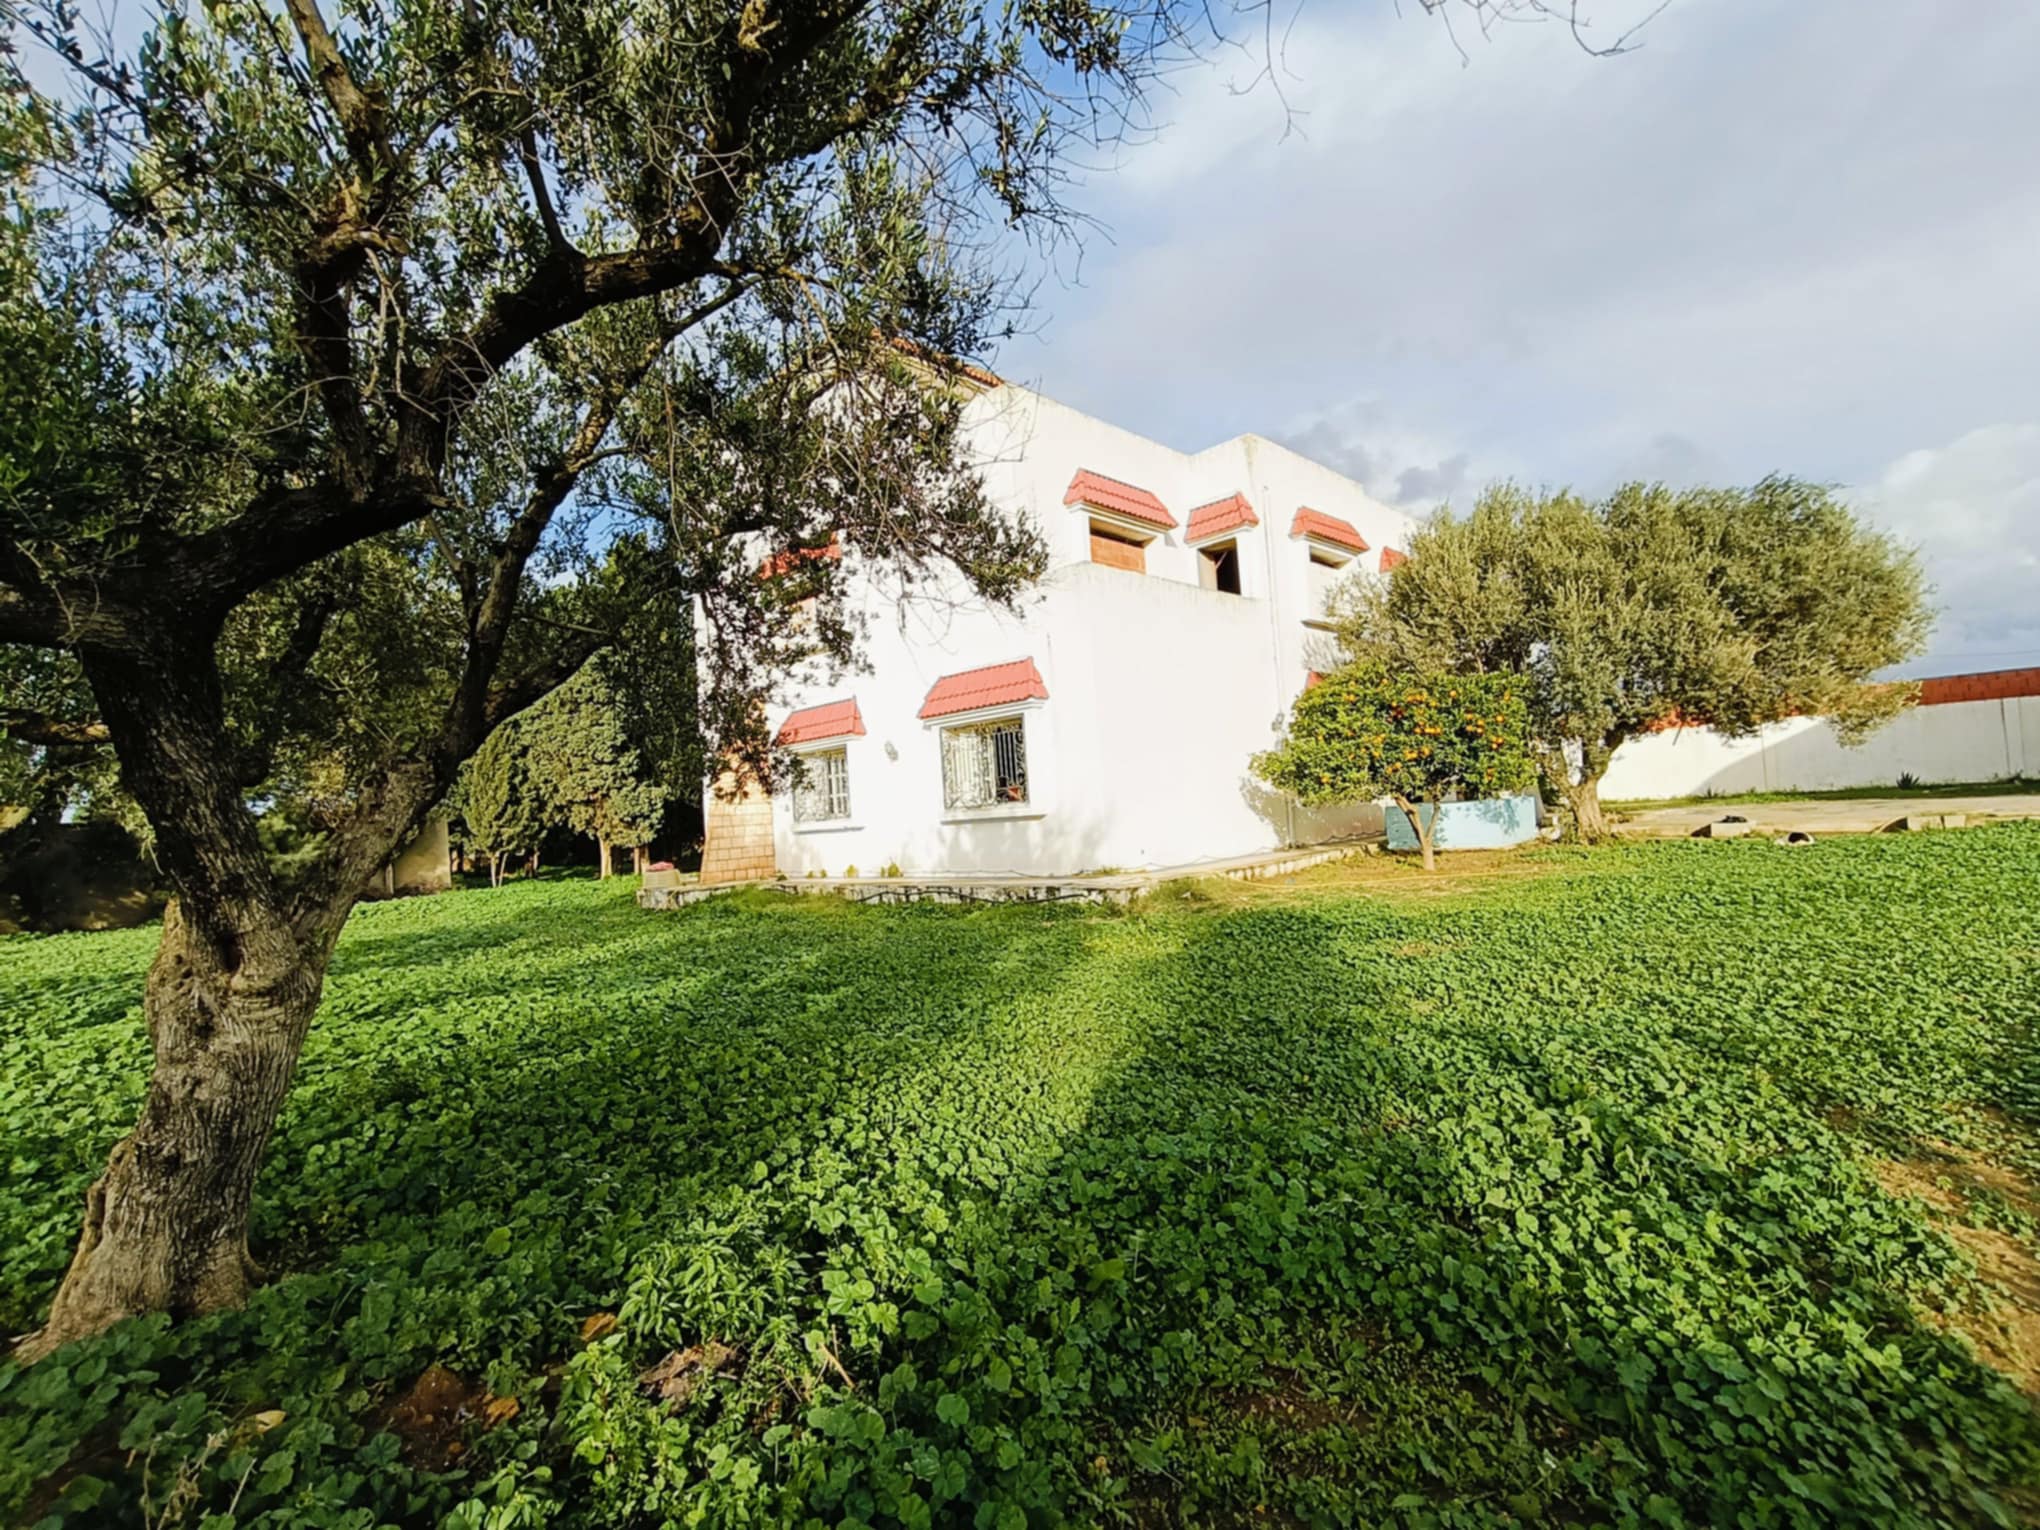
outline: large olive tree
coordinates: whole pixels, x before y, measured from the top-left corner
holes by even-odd
[[[1343,598],[1338,635],[1349,653],[1459,673],[1518,673],[1527,684],[1538,764],[1583,839],[1608,835],[1598,785],[1617,747],[1644,731],[1669,722],[1704,723],[1737,735],[1798,712],[1828,714],[1848,734],[1860,734],[1911,700],[1910,687],[1876,684],[1869,677],[1920,652],[1932,621],[1915,553],[1865,524],[1830,489],[1776,476],[1747,488],[1677,490],[1631,483],[1598,500],[1501,484],[1484,491],[1469,514],[1443,511],[1413,535],[1406,559],[1385,579],[1358,584]]]
[[[56,3],[19,12],[12,41],[0,306],[0,641],[53,653],[91,695],[91,717],[40,717],[10,694],[9,733],[74,748],[108,740],[175,895],[143,1001],[156,1059],[141,1116],[91,1189],[76,1255],[28,1357],[142,1310],[201,1311],[239,1302],[254,1274],[245,1238],[251,1190],[346,915],[369,877],[423,818],[492,729],[555,687],[642,614],[703,596],[715,617],[707,730],[769,772],[754,702],[790,652],[851,650],[832,567],[817,569],[817,613],[797,629],[751,574],[757,548],[839,542],[906,580],[952,566],[986,599],[1008,600],[1041,565],[1035,538],[990,507],[958,449],[959,395],[933,357],[982,353],[1004,321],[1004,227],[1055,227],[1058,154],[1133,88],[1174,33],[1171,7],[902,0],[395,1],[323,11],[316,0],[170,6],[126,54]],[[257,809],[282,792],[318,806],[318,850],[287,873],[264,854]],[[603,575],[601,554],[626,525],[654,550],[627,580]]]

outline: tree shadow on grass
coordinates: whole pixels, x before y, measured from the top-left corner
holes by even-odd
[[[756,1209],[811,1267],[860,1267],[862,1240],[807,1218],[839,1204],[930,1245],[1008,1334],[1043,1323],[1031,1292],[1057,1283],[1110,1340],[1082,1402],[1089,1445],[1050,1464],[1065,1506],[1097,1487],[1098,1461],[1150,1512],[1209,1523],[1274,1499],[1301,1518],[1392,1515],[1394,1502],[1513,1502],[1517,1513],[1609,1512],[1623,1500],[1607,1452],[1628,1453],[1650,1489],[1707,1514],[1817,1476],[1838,1451],[1857,1478],[1830,1491],[1932,1504],[1963,1492],[1932,1452],[1953,1450],[1982,1481],[2003,1478],[2021,1447],[2020,1426],[1989,1377],[1911,1319],[1889,1284],[1905,1217],[1861,1198],[1847,1148],[1746,1074],[1709,1081],[1707,1065],[1741,1056],[1739,1038],[1639,1009],[1617,1024],[1552,992],[1549,1008],[1494,1009],[1479,951],[1502,950],[1536,992],[1536,939],[1507,911],[1282,906],[1160,922],[801,904],[713,908],[559,952],[475,995],[510,1018],[479,1036],[457,1072],[489,1082],[470,1107],[436,1108],[402,1156],[430,1167],[363,1225],[395,1278],[440,1322],[471,1265],[444,1252],[522,1214],[557,1255],[546,1297],[569,1311],[649,1291],[657,1307],[659,1252]],[[603,961],[626,961],[630,989],[590,1037],[519,1033],[516,1016],[587,999],[588,974]],[[1723,1446],[1713,1433],[1755,1375],[1773,1377],[1790,1428]],[[909,1359],[925,1373],[948,1372],[961,1352],[947,1332],[841,1356],[864,1376]],[[369,1071],[360,1104],[446,1100],[447,1081]],[[691,1342],[704,1307],[697,1293],[639,1325]],[[1776,1324],[1808,1334],[1796,1373],[1765,1369]],[[1005,1395],[973,1404],[1028,1439],[1030,1400]],[[1889,1342],[1907,1358],[1889,1375],[1863,1359]],[[1020,1470],[977,1461],[993,1497]],[[1665,1067],[1684,1067],[1695,1087],[1666,1094]],[[1707,1254],[1681,1253],[1698,1227],[1712,1228]],[[591,1178],[560,1200],[556,1179]],[[1918,1253],[1899,1276],[1932,1273]]]
[[[683,913],[518,928],[513,961],[480,944],[452,956],[425,930],[406,970],[382,942],[336,971],[333,1012],[264,1178],[264,1230],[303,1261],[218,1334],[209,1368],[249,1397],[343,1361],[374,1389],[404,1384],[428,1362],[546,1364],[589,1311],[624,1306],[633,1365],[698,1339],[760,1343],[772,1322],[823,1323],[825,1275],[870,1282],[901,1322],[832,1340],[855,1392],[820,1373],[815,1398],[869,1400],[903,1362],[968,1401],[969,1429],[935,1412],[933,1387],[888,1402],[887,1427],[956,1456],[978,1500],[1053,1505],[1079,1520],[1125,1510],[1200,1523],[1248,1521],[1262,1502],[1306,1520],[1379,1520],[1442,1503],[1527,1517],[1614,1517],[1657,1493],[1702,1518],[1806,1484],[1846,1505],[1877,1498],[1965,1518],[1967,1483],[2003,1481],[2031,1444],[2031,1417],[1946,1340],[1916,1325],[1892,1288],[1937,1269],[1916,1225],[1866,1191],[1845,1143],[1765,1077],[1736,1018],[1655,1001],[1669,963],[1602,931],[1598,958],[1545,948],[1557,921],[1599,906],[1588,888],[1539,900],[1536,912],[1330,903],[1121,919],[1032,910],[862,909],[818,899],[713,902]],[[744,1421],[689,1418],[701,1438],[755,1457],[768,1488],[780,1467]],[[869,1484],[849,1446],[807,1509],[827,1517]],[[926,1254],[939,1277],[926,1299],[911,1259]]]
[[[1501,1504],[1519,1518],[1606,1516],[1657,1493],[1703,1519],[1814,1494],[1835,1513],[1971,1517],[1991,1486],[2014,1494],[2040,1461],[2034,1417],[2006,1385],[1907,1309],[1904,1288],[1951,1272],[1908,1213],[1882,1198],[1810,1100],[1781,1095],[1764,1073],[1737,1067],[1739,1038],[1667,1012],[1597,1013],[1539,968],[1533,930],[1507,932],[1519,964],[1513,984],[1493,985],[1482,958],[1517,916],[1491,910],[1361,913],[1349,905],[1216,916],[1146,974],[1143,987],[1176,997],[1152,1017],[1141,1054],[1096,1094],[1066,1161],[1078,1172],[1119,1176],[1100,1237],[1141,1254],[1147,1276],[1116,1315],[1132,1351],[1156,1357],[1101,1451],[1127,1471],[1137,1522],[1264,1523],[1268,1507],[1304,1522],[1374,1522],[1418,1506]],[[1042,1227],[1085,1209],[1066,1198],[1044,1201]],[[1543,1002],[1500,1003],[1512,987]],[[1626,1053],[1610,1040],[1633,1024]]]
[[[849,1135],[844,1123],[913,1088],[913,1076],[946,1067],[944,1056],[999,1048],[1002,1027],[1085,956],[1086,926],[1068,915],[1017,910],[961,915],[868,910],[808,901],[640,917],[602,942],[525,942],[515,963],[460,961],[404,984],[405,999],[337,984],[324,1038],[308,1054],[265,1173],[258,1229],[302,1268],[347,1257],[346,1244],[391,1239],[443,1250],[445,1236],[475,1240],[521,1216],[546,1221],[561,1241],[599,1222],[628,1222],[621,1244],[640,1242],[751,1175],[755,1164]],[[564,1258],[578,1284],[621,1255],[621,1246]]]

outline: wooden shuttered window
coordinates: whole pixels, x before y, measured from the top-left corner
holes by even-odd
[[[1090,555],[1093,562],[1136,573],[1145,573],[1145,549],[1143,543],[1123,534],[1118,533],[1094,521],[1090,528]]]

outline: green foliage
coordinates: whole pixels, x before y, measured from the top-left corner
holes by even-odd
[[[1771,477],[1747,489],[1684,490],[1630,483],[1598,501],[1504,484],[1487,489],[1463,518],[1445,510],[1412,537],[1407,558],[1388,579],[1356,588],[1341,615],[1341,637],[1351,652],[1455,672],[1510,672],[1527,680],[1533,729],[1547,771],[1560,772],[1565,745],[1582,750],[1592,780],[1621,741],[1670,718],[1702,723],[1736,735],[1796,711],[1824,713],[1860,733],[1911,700],[1910,687],[1866,685],[1867,677],[1920,651],[1931,621],[1916,555],[1866,526],[1829,490],[1794,480]]]
[[[1254,758],[1256,775],[1312,806],[1387,797],[1435,803],[1453,793],[1470,799],[1500,796],[1527,788],[1534,776],[1526,735],[1528,723],[1523,681],[1511,675],[1412,674],[1376,661],[1359,661],[1332,672],[1297,699],[1287,737],[1280,747]]]
[[[514,734],[524,770],[553,820],[608,844],[644,845],[653,838],[669,794],[664,784],[648,778],[646,763],[625,730],[624,696],[600,654],[587,667],[519,720]]]
[[[1164,51],[1209,31],[1209,19],[1174,5],[901,5],[509,3],[465,10],[433,0],[275,8],[170,0],[132,28],[54,0],[23,0],[0,56],[0,634],[56,648],[83,640],[62,618],[95,595],[102,632],[156,651],[168,621],[127,617],[152,597],[181,621],[178,660],[209,677],[218,625],[227,732],[258,736],[256,784],[351,804],[378,772],[430,764],[439,789],[479,738],[459,677],[511,708],[565,678],[589,649],[672,635],[674,610],[701,595],[719,618],[707,721],[769,775],[757,704],[796,655],[850,659],[857,639],[838,569],[816,569],[816,612],[802,621],[754,575],[761,550],[817,545],[831,536],[898,587],[951,579],[1007,603],[1043,566],[1039,536],[987,501],[957,438],[966,389],[926,357],[985,355],[1010,330],[1027,278],[1007,258],[1006,229],[1048,241],[1069,222],[1059,200],[1071,145],[1113,131]],[[281,663],[238,665],[236,644]]]
[[[2025,1401],[1911,1308],[1972,1290],[1958,1254],[1863,1166],[1917,1138],[1967,1140],[2040,1118],[2031,951],[2040,946],[2040,828],[1826,841],[1808,853],[1743,842],[1534,853],[1551,876],[1461,898],[1306,897],[1234,907],[1157,899],[1135,914],[876,907],[755,893],[648,917],[614,884],[546,882],[361,908],[347,926],[256,1211],[255,1250],[276,1276],[244,1311],[177,1325],[147,1319],[0,1379],[0,1519],[30,1503],[74,1527],[153,1523],[180,1482],[187,1525],[237,1500],[236,1525],[1015,1524],[1300,1522],[1312,1524],[2009,1523],[2040,1462],[2040,1428]],[[79,1198],[134,1112],[147,1045],[134,997],[152,932],[0,941],[1,1325],[28,1327],[68,1258]],[[383,1428],[389,1402],[435,1361],[522,1407],[455,1461],[422,1460]],[[639,1382],[661,1356],[715,1340],[738,1352],[670,1409]],[[620,1327],[584,1346],[582,1320],[606,1311]]]
[[[536,848],[547,824],[547,806],[542,787],[534,781],[528,769],[519,720],[495,730],[464,768],[451,803],[459,815],[463,839],[472,852],[489,857],[498,869],[504,858]]]

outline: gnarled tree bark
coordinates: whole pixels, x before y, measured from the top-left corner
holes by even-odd
[[[140,1116],[88,1193],[80,1240],[43,1329],[22,1341],[15,1354],[24,1364],[139,1313],[196,1314],[240,1304],[255,1274],[247,1242],[254,1182],[314,1015],[339,932],[363,888],[444,790],[461,752],[450,749],[439,762],[400,761],[358,792],[354,812],[336,828],[323,863],[297,887],[279,886],[257,834],[225,724],[214,625],[169,604],[131,608],[132,643],[82,649],[80,655],[121,764],[123,780],[156,827],[156,857],[175,890],[143,997],[154,1062]]]
[[[144,1010],[156,1059],[137,1125],[114,1147],[105,1170],[89,1191],[79,1244],[42,1330],[22,1342],[16,1357],[30,1363],[71,1339],[90,1336],[131,1315],[156,1311],[190,1315],[239,1306],[257,1274],[247,1243],[254,1180],[319,1001],[332,940],[315,940],[282,963],[247,959],[196,929],[173,901],[146,985]]]
[[[1581,750],[1581,764],[1575,780],[1561,757],[1554,784],[1568,811],[1567,836],[1586,844],[1602,843],[1617,837],[1600,801],[1599,784],[1623,738],[1619,735],[1605,740],[1583,742]]]

